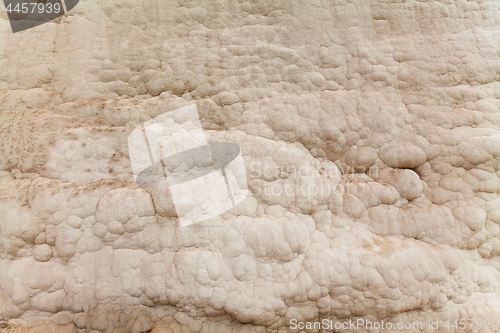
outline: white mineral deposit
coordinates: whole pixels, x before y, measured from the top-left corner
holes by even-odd
[[[12,14],[22,14],[26,4],[42,2],[44,11],[59,0],[5,0],[0,5],[0,333],[129,333],[444,332],[500,333],[500,2],[496,0],[105,0],[66,0],[64,14],[37,26],[11,25]],[[175,110],[192,110],[190,119],[182,111],[167,119]],[[176,172],[176,182],[167,177],[169,172]],[[188,137],[195,130],[196,142]]]

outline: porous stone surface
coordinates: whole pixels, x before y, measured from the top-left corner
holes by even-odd
[[[117,333],[122,332],[289,332],[291,321],[345,320],[362,318],[373,321],[422,322],[427,332],[429,319],[441,321],[440,332],[456,331],[441,326],[447,319],[500,319],[500,13],[497,1],[444,0],[440,1],[295,1],[233,1],[81,0],[73,10],[55,21],[13,35],[2,7],[0,15],[0,291],[0,331]],[[181,228],[172,206],[162,197],[135,185],[126,138],[140,123],[188,104],[196,104],[208,141],[237,142],[244,157],[250,194],[239,206],[209,221]],[[471,328],[468,332],[490,332],[494,330]]]

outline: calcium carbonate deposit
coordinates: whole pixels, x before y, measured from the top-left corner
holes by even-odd
[[[0,332],[62,333],[397,332],[498,332],[500,325],[500,9],[499,1],[425,0],[82,0],[70,12],[35,28],[13,33],[4,6],[0,5]],[[244,161],[248,193],[240,204],[203,222],[182,227],[171,194],[137,185],[133,173],[128,139],[133,130],[164,113],[188,106],[196,108],[206,141],[236,143]]]

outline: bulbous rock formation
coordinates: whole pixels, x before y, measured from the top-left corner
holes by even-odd
[[[5,12],[0,12],[0,321],[2,326],[28,332],[148,332],[299,332],[292,324],[328,320],[343,322],[362,318],[374,322],[421,322],[427,332],[429,320],[439,320],[439,332],[461,331],[443,324],[462,319],[500,320],[500,57],[500,7],[496,1],[250,1],[80,1],[74,10],[52,22],[13,35]],[[164,113],[195,103],[207,141],[237,143],[244,159],[250,193],[240,205],[207,221],[181,228],[174,207],[164,195],[135,184],[126,138],[137,126]],[[369,332],[364,326],[344,331]],[[416,326],[405,332],[423,331]]]

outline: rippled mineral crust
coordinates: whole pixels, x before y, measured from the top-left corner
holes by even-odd
[[[0,16],[0,331],[41,333],[291,332],[290,321],[347,320],[361,318],[372,321],[423,322],[423,329],[403,330],[430,332],[428,321],[440,320],[439,332],[495,332],[493,328],[444,329],[445,320],[476,319],[500,320],[500,4],[495,1],[336,1],[257,0],[227,1],[81,0],[73,10],[55,21],[13,35],[2,5]],[[241,205],[211,220],[182,228],[168,200],[135,185],[126,138],[136,126],[162,113],[195,103],[208,141],[237,142],[244,157],[250,193]],[[363,327],[339,331],[369,332]]]

